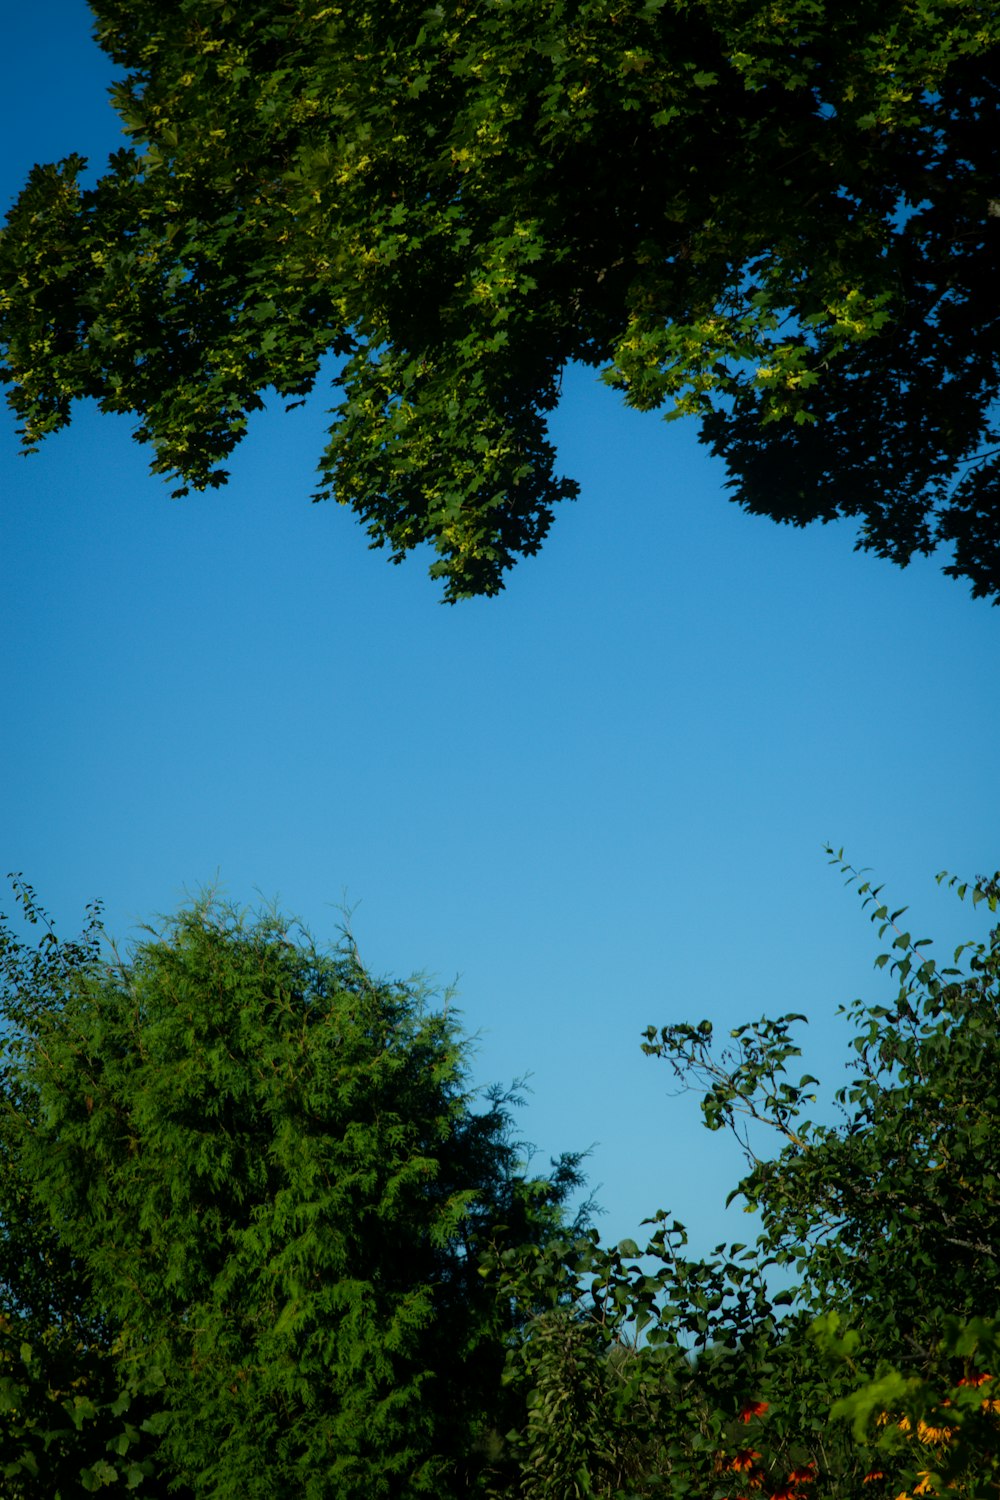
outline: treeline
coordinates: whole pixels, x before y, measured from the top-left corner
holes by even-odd
[[[978,1500],[1000,1488],[1000,1299],[1000,925],[939,970],[871,888],[837,857],[890,946],[899,989],[893,1004],[848,1006],[855,1033],[835,1126],[809,1121],[816,1079],[794,1075],[796,1015],[740,1026],[719,1047],[709,1021],[648,1031],[642,1048],[700,1093],[707,1128],[731,1128],[744,1144],[748,1171],[733,1193],[761,1215],[760,1240],[690,1257],[683,1228],[662,1211],[650,1218],[648,1243],[604,1247],[579,1200],[583,1160],[571,1154],[532,1177],[514,1128],[512,1095],[473,1090],[458,1026],[419,985],[373,978],[347,936],[328,951],[274,912],[246,916],[210,898],[186,908],[121,955],[108,942],[95,906],[80,939],[58,937],[28,884],[13,882],[20,910],[0,928],[3,1029],[0,1047],[0,1496],[7,1500],[66,1500],[85,1491],[240,1500],[565,1499],[698,1496],[698,1500],[859,1500],[948,1492]],[[998,877],[957,889],[997,912]]]

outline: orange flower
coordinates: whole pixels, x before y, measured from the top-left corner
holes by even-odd
[[[989,1374],[982,1373],[974,1376],[960,1378],[956,1383],[958,1387],[977,1389],[985,1385],[995,1385],[995,1377]],[[1000,1401],[993,1399],[988,1395],[984,1395],[981,1404],[983,1410],[995,1412],[1000,1412]]]
[[[917,1426],[918,1440],[925,1444],[931,1444],[948,1441],[953,1437],[955,1429],[951,1427],[941,1427],[932,1425],[919,1418]]]
[[[788,1484],[772,1493],[771,1500],[797,1500],[797,1492],[792,1484]]]
[[[761,1457],[761,1453],[751,1449],[744,1449],[739,1451],[729,1461],[726,1467],[735,1472],[748,1472],[754,1467],[755,1461]]]
[[[918,1477],[918,1481],[914,1488],[913,1495],[919,1495],[924,1494],[933,1489],[932,1479],[929,1471],[920,1471]]]
[[[810,1483],[814,1482],[816,1475],[816,1466],[815,1462],[810,1462],[805,1466],[794,1469],[790,1474],[788,1480],[789,1484],[797,1484]]]
[[[877,1469],[867,1472],[863,1478],[862,1483],[868,1483],[885,1479],[885,1472]]]
[[[769,1402],[754,1401],[746,1404],[741,1410],[739,1414],[739,1420],[745,1424],[750,1422],[753,1418],[762,1416],[769,1408]]]

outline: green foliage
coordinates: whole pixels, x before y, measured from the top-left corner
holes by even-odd
[[[830,851],[892,947],[876,961],[899,981],[892,1003],[847,1006],[853,1029],[848,1077],[836,1094],[840,1125],[810,1120],[818,1080],[796,1074],[795,1014],[736,1027],[720,1049],[709,1021],[648,1029],[643,1047],[701,1095],[706,1127],[731,1129],[745,1149],[748,1171],[733,1194],[762,1216],[759,1241],[689,1257],[685,1230],[662,1209],[648,1221],[649,1241],[609,1247],[564,1219],[563,1200],[579,1179],[577,1157],[537,1182],[523,1177],[503,1095],[473,1110],[456,1030],[416,987],[372,980],[349,941],[327,954],[274,915],[250,920],[207,900],[150,932],[124,960],[102,949],[96,912],[81,944],[61,944],[49,930],[33,946],[2,929],[4,1109],[0,1141],[0,1399],[5,1495],[22,1500],[100,1490],[208,1496],[480,1496],[482,1500],[750,1500],[870,1500],[938,1494],[989,1500],[1000,1477],[1000,1275],[997,1256],[1000,1166],[1000,925],[941,970],[872,885]],[[996,913],[1000,876],[956,889]],[[19,886],[28,921],[40,922],[31,891]]]
[[[9,1030],[0,1046],[0,1472],[0,1494],[14,1500],[67,1500],[83,1491],[133,1492],[149,1496],[167,1493],[156,1472],[157,1382],[151,1374],[141,1379],[120,1360],[116,1326],[94,1297],[87,1267],[54,1227],[34,1193],[20,1153],[24,1130],[38,1128],[38,1093],[16,1064],[17,1045]],[[81,942],[59,942],[37,905],[30,887],[16,886],[26,926],[45,929],[36,944],[19,941],[7,927],[0,929],[0,983],[5,1021],[24,1024],[60,1003],[73,978],[96,963],[100,945],[100,912],[93,907]]]
[[[167,1495],[159,1448],[163,1417],[158,1401],[160,1381],[153,1370],[138,1378],[123,1364],[117,1344],[85,1342],[71,1323],[52,1321],[31,1344],[24,1339],[23,1318],[0,1314],[0,1430],[4,1439],[0,1494],[11,1500],[66,1500],[82,1492],[106,1490],[114,1494]],[[172,1495],[190,1495],[186,1486],[171,1487]]]
[[[0,234],[0,368],[28,447],[67,422],[74,399],[95,396],[105,410],[137,414],[156,469],[198,489],[225,481],[224,463],[269,388],[294,403],[312,388],[325,354],[339,361],[337,405],[316,493],[351,506],[394,560],[428,541],[448,599],[498,590],[511,563],[541,546],[557,503],[578,489],[556,473],[546,426],[567,360],[590,364],[636,408],[695,413],[744,507],[798,525],[848,514],[861,521],[860,544],[900,563],[942,541],[955,546],[947,571],[970,579],[975,594],[1000,592],[996,481],[997,61],[1000,21],[976,0],[624,0],[364,1],[92,0],[98,40],[124,71],[114,99],[131,141],[94,186],[82,186],[80,157],[35,169]]]
[[[737,1125],[739,1116],[774,1127],[785,1142],[777,1158],[760,1160],[742,1135],[752,1168],[736,1192],[762,1214],[767,1252],[804,1278],[800,1294],[816,1312],[834,1305],[875,1320],[884,1357],[930,1361],[947,1312],[971,1316],[995,1305],[1000,1289],[995,1234],[1000,1215],[1000,1102],[997,1092],[1000,1022],[1000,927],[983,943],[958,950],[967,968],[939,968],[924,952],[928,939],[915,940],[897,925],[905,911],[891,912],[868,881],[859,881],[859,892],[881,936],[893,931],[892,950],[875,961],[898,975],[899,989],[892,1005],[851,1004],[845,1011],[853,1026],[851,1079],[835,1094],[845,1125],[811,1124],[802,1114],[817,1080],[806,1074],[796,1085],[785,1080],[786,1065],[799,1051],[787,1038],[794,1016],[736,1029],[729,1049],[716,1056],[710,1028],[672,1027],[647,1033],[646,1051],[667,1057],[689,1081],[706,1088],[703,1106],[709,1126]],[[995,884],[982,880],[973,895],[996,909]]]
[[[1000,1151],[996,1082],[1000,1074],[1000,927],[957,953],[954,966],[940,971],[873,888],[830,851],[859,892],[882,936],[891,931],[894,945],[877,967],[892,966],[900,985],[893,1005],[852,1004],[851,1078],[835,1095],[844,1122],[836,1127],[805,1118],[818,1080],[789,1081],[787,1070],[800,1051],[791,1034],[801,1015],[738,1026],[720,1051],[709,1021],[647,1030],[644,1051],[667,1061],[682,1084],[701,1093],[706,1126],[731,1129],[746,1151],[749,1170],[733,1195],[761,1214],[763,1229],[755,1248],[721,1245],[704,1261],[686,1258],[684,1229],[660,1212],[647,1245],[602,1249],[595,1234],[524,1257],[509,1251],[498,1260],[498,1274],[541,1310],[509,1357],[508,1380],[527,1384],[528,1420],[510,1442],[521,1463],[523,1496],[678,1497],[694,1494],[728,1500],[758,1492],[768,1500],[807,1500],[812,1490],[842,1500],[948,1492],[975,1500],[994,1495],[1000,1455],[997,1324]],[[958,888],[997,911],[1000,879]],[[771,1155],[762,1143],[769,1129],[780,1147]],[[794,1283],[775,1293],[774,1274]]]
[[[952,1365],[952,1375],[933,1380],[905,1376],[891,1368],[834,1404],[832,1418],[851,1420],[856,1441],[869,1445],[906,1494],[939,1494],[956,1491],[972,1500],[995,1496],[1000,1472],[1000,1403],[997,1399],[997,1378],[991,1374],[1000,1352],[996,1320],[976,1317],[963,1321],[948,1317],[940,1351]]]
[[[19,1284],[11,1292],[14,1319],[33,1318],[58,1348],[45,1351],[47,1396],[80,1427],[94,1420],[101,1459],[69,1441],[64,1459],[84,1489],[145,1481],[143,1430],[158,1440],[158,1473],[201,1497],[398,1497],[468,1493],[507,1407],[500,1381],[506,1344],[524,1315],[477,1273],[480,1247],[545,1243],[562,1224],[562,1201],[578,1181],[577,1158],[563,1158],[551,1179],[525,1179],[505,1097],[496,1093],[474,1110],[455,1026],[416,986],[372,980],[349,941],[327,954],[275,915],[249,920],[207,899],[148,934],[126,959],[98,954],[95,940],[69,956],[48,932],[34,951],[6,930],[5,1045],[7,1193],[0,1206],[12,1237],[33,1226],[67,1266],[61,1304],[34,1307]],[[31,1473],[37,1422],[23,1405],[36,1355],[21,1356],[29,1369],[9,1398],[4,1453]],[[65,1309],[83,1290],[103,1333],[95,1373],[89,1345],[80,1344],[65,1378],[52,1372],[73,1331]],[[144,1426],[131,1420],[130,1402],[156,1396]]]

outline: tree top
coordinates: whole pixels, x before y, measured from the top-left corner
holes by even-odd
[[[899,563],[944,543],[954,549],[945,571],[969,579],[974,595],[1000,595],[996,398],[1000,351],[995,266],[1000,220],[996,68],[1000,21],[973,0],[822,4],[812,0],[490,0],[472,3],[181,0],[93,0],[97,40],[124,70],[113,97],[131,141],[93,186],[81,186],[82,157],[35,169],[0,233],[0,371],[28,447],[68,422],[73,400],[95,396],[105,410],[134,414],[157,471],[198,490],[225,482],[225,461],[269,391],[292,403],[311,391],[325,357],[333,357],[338,396],[315,496],[348,504],[394,561],[427,541],[447,599],[498,592],[512,563],[542,545],[558,501],[577,495],[576,481],[559,475],[547,427],[567,361],[589,364],[635,408],[694,417],[743,507],[797,525],[849,515],[860,523],[859,544]]]

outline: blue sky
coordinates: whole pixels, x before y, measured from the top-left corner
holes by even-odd
[[[420,556],[397,568],[371,550],[349,511],[308,503],[330,397],[321,390],[303,411],[269,410],[253,422],[225,491],[172,502],[123,422],[88,411],[31,460],[18,457],[13,417],[0,417],[0,528],[5,646],[2,869],[23,870],[66,931],[96,895],[117,938],[215,879],[234,900],[277,899],[321,936],[333,936],[346,903],[363,956],[378,973],[456,980],[477,1084],[532,1074],[522,1130],[547,1155],[588,1145],[607,1238],[629,1235],[659,1206],[686,1220],[699,1250],[748,1228],[723,1202],[741,1167],[735,1146],[704,1131],[695,1099],[674,1096],[667,1068],[640,1055],[644,1026],[710,1015],[721,1030],[764,1013],[806,1012],[804,1066],[839,1085],[846,1056],[837,1003],[885,993],[875,933],[821,850],[827,839],[878,873],[919,934],[937,937],[939,960],[986,923],[933,885],[941,867],[967,876],[999,865],[1000,614],[929,562],[902,571],[854,551],[849,526],[793,531],[740,513],[690,427],[630,413],[586,371],[569,371],[553,426],[564,468],[582,482],[581,500],[564,508],[541,555],[520,565],[501,598],[444,607]],[[0,203],[5,209],[32,163],[80,150],[98,162],[116,143],[116,122],[104,95],[111,68],[91,44],[83,0],[40,0],[5,17],[5,75],[0,97]]]

